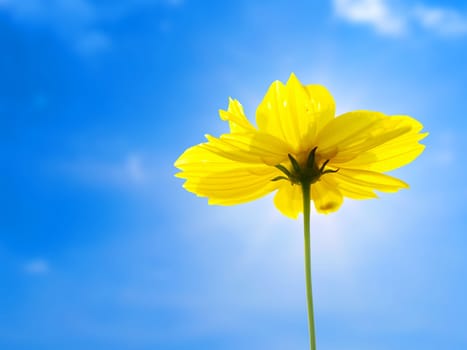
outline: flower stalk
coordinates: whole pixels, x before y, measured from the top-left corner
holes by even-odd
[[[303,209],[304,231],[304,247],[305,267],[306,289],[309,333],[310,341],[310,350],[316,350],[316,341],[314,321],[314,313],[313,304],[312,285],[311,262],[311,253],[310,230],[310,190],[311,184],[306,181],[301,183],[303,198]]]

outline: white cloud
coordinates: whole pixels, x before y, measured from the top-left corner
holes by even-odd
[[[467,34],[467,15],[451,9],[436,7],[428,7],[423,5],[419,5],[414,10],[414,17],[422,27],[435,32],[439,34],[448,36],[455,35],[463,35]]]
[[[137,153],[131,153],[124,155],[121,159],[114,161],[105,160],[85,159],[75,160],[61,165],[59,170],[76,179],[81,182],[87,183],[92,185],[125,187],[146,184],[149,179],[154,179],[156,174],[146,161],[143,156]]]
[[[78,52],[82,53],[84,55],[90,55],[109,50],[112,46],[112,42],[110,37],[102,32],[96,31],[94,32],[90,32],[83,35],[76,42],[75,48],[76,48]]]
[[[87,55],[101,53],[110,48],[111,39],[106,33],[99,29],[99,25],[103,19],[101,13],[97,7],[87,0],[69,0],[67,1],[55,0],[46,1],[42,0],[4,0],[0,5],[0,11],[7,13],[11,18],[22,25],[35,29],[38,27],[52,29],[55,34],[62,40],[68,42],[77,53]]]
[[[57,21],[61,15],[63,20],[80,21],[89,21],[95,19],[96,14],[95,9],[87,0],[74,0],[68,1],[52,0],[48,1],[40,0],[5,0],[0,3],[0,9],[10,14],[14,17],[18,19],[39,21],[44,20],[49,20],[53,18],[57,19]]]
[[[416,27],[420,27],[428,31],[447,36],[467,35],[467,14],[461,12],[457,10],[443,7],[435,7],[421,4],[415,5],[396,6],[395,3],[389,0],[333,0],[333,5],[335,14],[342,19],[348,22],[358,24],[365,24],[370,26],[377,32],[384,35],[398,36],[403,34]]]
[[[65,42],[80,55],[89,56],[105,52],[112,48],[113,39],[107,31],[102,30],[102,26],[120,20],[136,10],[148,7],[160,7],[179,8],[184,5],[184,0],[125,0],[100,4],[89,0],[0,0],[0,11],[6,14],[16,22],[23,26],[36,30],[38,27],[50,29],[58,37]],[[162,28],[168,24],[161,23]]]
[[[182,6],[184,4],[184,0],[165,0],[164,3],[169,6],[173,6],[175,7]]]
[[[335,11],[338,16],[350,22],[370,25],[377,31],[383,34],[392,35],[397,35],[403,33],[405,29],[405,23],[404,19],[394,13],[393,11],[385,0],[334,0],[333,2]]]
[[[43,259],[36,259],[28,261],[24,264],[23,268],[26,273],[32,275],[44,275],[48,273],[50,269],[47,261]]]

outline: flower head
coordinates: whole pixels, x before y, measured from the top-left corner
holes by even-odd
[[[395,192],[402,188],[408,188],[407,183],[383,173],[410,163],[423,151],[424,146],[418,142],[428,134],[420,132],[424,126],[409,116],[388,116],[382,113],[362,110],[345,113],[335,118],[335,101],[327,89],[319,85],[303,85],[292,73],[286,84],[274,81],[256,111],[256,127],[249,122],[244,113],[242,106],[237,100],[229,99],[228,111],[220,110],[220,117],[229,123],[230,133],[215,137],[206,134],[207,142],[188,148],[174,164],[182,171],[176,175],[186,180],[183,187],[199,196],[208,198],[210,204],[227,205],[239,204],[253,200],[275,191],[274,204],[284,215],[295,218],[303,211],[302,194],[302,184],[311,185],[311,197],[317,211],[321,213],[335,212],[341,205],[345,196],[354,199],[366,199],[378,197],[374,191]]]

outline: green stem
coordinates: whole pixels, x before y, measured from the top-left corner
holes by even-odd
[[[311,185],[307,182],[302,182],[303,202],[303,208],[304,230],[304,246],[305,264],[306,286],[307,303],[308,315],[308,321],[310,341],[310,350],[316,350],[315,330],[314,323],[314,315],[313,306],[312,287],[311,264],[310,233],[310,189]]]

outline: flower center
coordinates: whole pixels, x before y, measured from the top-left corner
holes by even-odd
[[[276,177],[271,181],[288,180],[293,184],[304,185],[310,185],[318,181],[321,176],[328,173],[333,173],[338,171],[340,169],[325,169],[330,159],[327,160],[319,167],[316,161],[316,153],[317,147],[314,147],[309,154],[306,162],[304,166],[301,166],[297,160],[290,154],[287,155],[292,165],[292,170],[287,169],[284,165],[280,164],[274,166],[286,175]]]

